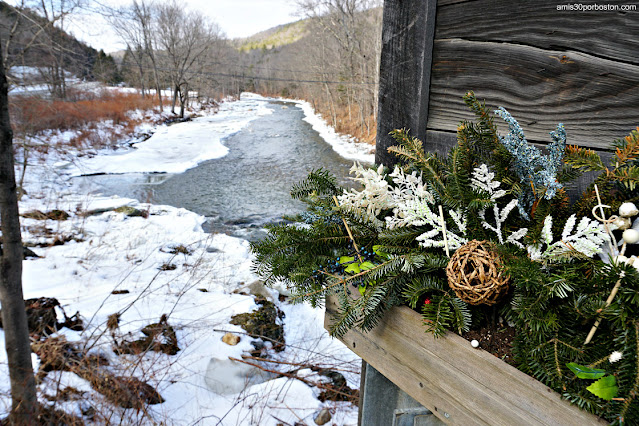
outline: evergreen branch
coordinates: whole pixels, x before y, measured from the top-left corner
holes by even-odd
[[[427,156],[423,147],[423,143],[418,139],[409,135],[407,129],[398,129],[390,132],[390,134],[400,145],[388,147],[388,152],[396,155],[400,159],[410,164],[414,164],[418,166],[424,166],[430,161],[431,157]]]
[[[297,184],[293,185],[290,192],[292,198],[301,200],[309,196],[314,193],[317,195],[326,195],[331,196],[338,195],[342,192],[337,185],[335,176],[330,171],[320,168],[319,169],[311,171],[309,175],[303,180]]]
[[[639,167],[633,165],[622,168],[617,168],[612,172],[610,177],[620,182],[630,190],[632,191],[636,188],[639,183]]]
[[[564,162],[573,168],[585,171],[601,171],[606,169],[599,155],[594,151],[590,149],[571,145],[566,147]]]
[[[639,157],[639,127],[635,130],[631,131],[631,133],[623,139],[615,141],[614,146],[616,147],[615,156],[616,157],[615,164],[615,168],[625,165],[629,162],[635,160]]]
[[[634,323],[636,343],[635,361],[636,365],[635,368],[635,380],[632,389],[629,391],[620,413],[620,418],[625,419],[630,408],[632,403],[639,393],[639,320]]]

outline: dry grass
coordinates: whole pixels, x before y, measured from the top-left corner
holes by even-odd
[[[143,98],[138,94],[107,90],[98,93],[86,92],[76,92],[66,100],[50,100],[34,97],[15,96],[10,99],[10,111],[14,132],[18,135],[36,134],[45,130],[54,129],[62,130],[79,129],[88,124],[108,120],[115,124],[128,123],[127,112],[134,110],[148,110],[157,107],[157,99],[149,97]]]
[[[347,106],[340,106],[336,107],[336,112],[337,124],[336,129],[339,133],[348,134],[357,138],[360,142],[364,142],[371,145],[375,145],[376,135],[376,122],[373,116],[368,117],[365,119],[366,125],[361,122],[358,105],[353,105],[351,108],[350,114]],[[320,112],[325,117],[329,117],[328,110],[324,111],[320,110]]]

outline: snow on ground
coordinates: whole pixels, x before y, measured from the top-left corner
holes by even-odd
[[[69,315],[78,311],[86,323],[85,332],[62,330],[57,333],[106,357],[111,365],[106,369],[116,375],[139,378],[157,388],[166,402],[142,410],[114,408],[82,378],[71,372],[49,372],[40,386],[43,401],[58,390],[75,388],[83,397],[57,402],[58,407],[78,415],[95,410],[95,423],[203,425],[264,425],[312,423],[315,415],[326,406],[334,416],[330,424],[347,425],[357,424],[357,408],[343,402],[318,401],[319,389],[308,384],[327,380],[305,366],[323,367],[342,372],[352,388],[358,388],[359,359],[343,345],[329,337],[323,328],[323,310],[280,302],[276,290],[264,289],[257,291],[269,296],[284,313],[283,323],[287,347],[283,352],[268,351],[273,363],[260,363],[264,368],[290,372],[296,368],[276,361],[301,364],[299,370],[278,378],[246,364],[230,361],[229,357],[239,359],[253,349],[250,339],[239,326],[229,324],[233,315],[253,311],[258,307],[246,287],[258,280],[251,270],[251,257],[248,241],[221,234],[208,234],[202,231],[203,217],[181,208],[145,204],[129,199],[88,194],[68,179],[71,174],[94,172],[182,171],[202,161],[226,153],[221,141],[267,110],[263,99],[243,96],[241,101],[224,103],[217,115],[196,118],[193,122],[159,127],[152,138],[123,153],[70,159],[52,154],[28,169],[27,196],[21,203],[20,212],[59,209],[70,213],[70,219],[62,221],[22,218],[24,240],[41,258],[25,260],[23,285],[26,298],[56,297]],[[113,351],[114,341],[139,339],[143,326],[158,322],[164,313],[176,332],[180,350],[175,356],[152,352],[142,355],[116,355]],[[5,351],[0,351],[0,418],[7,414],[10,404]],[[220,340],[227,331],[242,337],[238,345],[230,346]],[[138,209],[149,217],[132,216],[112,210],[124,206]],[[111,331],[107,326],[111,314],[119,313],[119,327]],[[62,245],[51,245],[56,238],[69,241]],[[203,135],[212,142],[203,144]]]
[[[335,151],[341,156],[347,159],[371,164],[375,162],[375,158],[374,147],[365,143],[355,143],[354,138],[347,136],[338,134],[331,126],[327,124],[325,120],[315,113],[311,105],[305,101],[298,101],[297,106],[303,110],[306,116],[305,121],[312,125],[313,129],[318,132],[323,139],[332,146]]]

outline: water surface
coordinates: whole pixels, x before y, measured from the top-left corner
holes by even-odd
[[[208,218],[206,228],[215,232],[225,232],[251,239],[259,237],[263,224],[280,221],[282,216],[302,211],[304,204],[290,198],[289,191],[292,186],[307,176],[310,171],[321,167],[334,173],[341,184],[349,184],[347,177],[352,161],[343,159],[303,119],[305,114],[291,102],[268,101],[273,114],[260,117],[238,132],[222,141],[229,149],[229,154],[221,158],[207,161],[181,174],[136,174],[95,176],[79,178],[98,186],[100,193],[135,198],[141,201],[187,208]]]

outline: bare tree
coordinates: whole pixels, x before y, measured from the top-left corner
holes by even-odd
[[[148,2],[144,0],[134,0],[131,4],[113,12],[109,17],[110,22],[115,31],[125,43],[137,65],[143,94],[144,96],[144,77],[146,65],[145,59],[149,59],[153,75],[156,91],[158,95],[160,106],[162,109],[162,94],[158,60],[156,52],[156,39],[154,36],[155,31],[154,14],[156,9],[153,2]]]
[[[22,425],[30,425],[37,424],[37,404],[35,383],[31,361],[31,350],[21,281],[23,249],[20,228],[12,142],[13,137],[8,108],[8,87],[3,64],[0,58],[0,213],[2,237],[2,250],[0,274],[0,302],[2,306],[2,319],[5,336],[5,346],[8,358],[12,399],[12,423]]]
[[[375,97],[376,89],[368,83],[377,81],[378,65],[376,59],[379,55],[379,33],[381,29],[379,9],[380,2],[376,0],[296,0],[303,15],[312,18],[314,23],[320,28],[324,36],[328,36],[335,44],[338,61],[336,65],[340,72],[352,84],[343,86],[341,96],[346,104],[350,121],[354,120],[353,114],[358,113],[360,125],[368,131],[370,130],[369,116],[374,115],[376,106]],[[356,104],[356,111],[351,107]]]
[[[180,117],[184,117],[184,109],[186,105],[191,78],[202,69],[196,69],[196,65],[201,64],[200,58],[208,56],[212,48],[222,40],[222,34],[218,25],[208,20],[200,13],[193,11],[185,11],[182,5],[175,0],[172,1],[158,5],[157,35],[159,44],[162,48],[166,59],[166,64],[173,88],[173,99],[171,111],[175,114],[175,107],[178,96],[180,100]]]
[[[21,0],[19,4],[12,6],[4,3],[5,7],[10,11],[9,16],[12,21],[8,32],[5,37],[5,50],[3,58],[6,70],[10,70],[13,66],[25,61],[25,56],[30,56],[28,62],[39,67],[40,73],[49,87],[52,96],[65,98],[66,92],[66,82],[65,67],[70,68],[70,63],[77,59],[73,50],[68,48],[68,44],[71,39],[64,32],[66,18],[84,5],[84,0]]]

